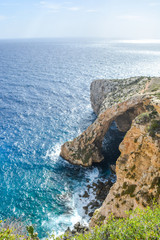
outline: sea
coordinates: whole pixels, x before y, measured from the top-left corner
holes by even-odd
[[[124,135],[117,130],[115,123],[113,123],[103,142],[105,160],[100,164],[87,168],[72,165],[60,157],[60,147],[65,142],[71,140],[84,131],[96,118],[90,103],[90,83],[96,79],[121,79],[133,76],[160,76],[160,42],[140,41],[122,41],[103,39],[60,39],[40,39],[0,40],[0,219],[19,219],[26,224],[34,226],[41,240],[54,230],[55,234],[63,233],[67,227],[72,227],[78,220],[87,225],[89,217],[85,215],[83,207],[94,198],[95,193],[91,192],[89,198],[85,199],[79,197],[87,190],[87,185],[97,181],[107,179],[110,173],[109,163],[114,163],[119,155],[118,145],[122,140]]]

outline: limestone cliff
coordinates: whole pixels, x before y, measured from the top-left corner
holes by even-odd
[[[100,209],[96,210],[91,220],[90,225],[92,227],[100,221],[106,221],[111,212],[117,217],[126,217],[125,211],[131,210],[137,207],[143,208],[151,204],[155,201],[160,204],[160,78],[140,77],[121,80],[96,80],[91,85],[91,101],[93,109],[98,116],[95,122],[90,126],[78,137],[71,141],[64,144],[61,149],[61,156],[72,163],[85,166],[90,166],[94,162],[100,162],[103,158],[101,151],[101,147],[103,139],[111,123],[115,121],[119,129],[127,132],[122,142],[119,147],[121,154],[116,163],[116,170],[117,180],[111,189]]]
[[[126,217],[126,211],[134,209],[137,207],[142,208],[153,204],[154,201],[160,203],[160,78],[152,78],[146,85],[145,89],[141,91],[146,97],[150,97],[150,103],[146,107],[146,111],[136,117],[132,124],[130,129],[127,133],[119,148],[121,152],[121,154],[116,163],[116,170],[117,180],[115,184],[114,184],[100,209],[96,210],[90,222],[90,227],[94,226],[98,222],[103,220],[105,222],[111,213],[118,217]],[[100,109],[105,108],[108,103],[107,99],[103,99]]]
[[[143,77],[131,77],[133,78],[122,79],[102,80],[96,80],[91,83],[90,90],[90,98],[92,107],[95,113],[98,115],[103,112],[108,108],[109,108],[117,103],[123,102],[127,99],[139,92],[143,93],[145,89],[146,85],[147,82],[148,84],[151,80],[151,78]]]
[[[134,120],[130,130],[127,133],[123,141],[120,145],[121,154],[116,163],[116,170],[117,180],[111,189],[103,204],[101,208],[95,211],[94,215],[91,220],[90,225],[91,227],[95,225],[100,220],[106,221],[108,217],[111,213],[118,217],[125,217],[126,215],[125,211],[127,211],[137,208],[135,207],[143,208],[149,205],[152,205],[154,201],[158,202],[160,205],[160,115],[157,106],[151,105],[152,106],[149,112],[141,114]]]
[[[140,114],[147,111],[148,107],[152,104],[152,96],[155,92],[159,93],[156,87],[159,86],[160,78],[151,78],[141,77],[139,78],[133,78],[121,80],[97,80],[92,83],[91,88],[91,97],[92,105],[94,109],[99,115],[95,122],[91,125],[79,136],[72,141],[65,143],[61,148],[61,156],[73,164],[88,166],[92,165],[93,162],[99,162],[103,160],[103,157],[101,153],[102,142],[105,135],[112,122],[115,121],[118,127],[121,131],[127,131],[130,127],[133,119]],[[96,89],[97,87],[98,94],[96,94]]]

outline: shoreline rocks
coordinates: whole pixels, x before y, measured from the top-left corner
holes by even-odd
[[[126,217],[126,211],[133,210],[138,207],[143,209],[148,206],[152,206],[154,201],[160,204],[160,78],[152,77],[136,77],[134,78],[119,80],[97,80],[92,83],[91,88],[91,96],[92,106],[98,117],[83,133],[72,141],[65,143],[61,148],[61,156],[73,164],[81,165],[86,167],[91,166],[93,162],[100,162],[103,158],[101,151],[103,138],[112,122],[115,121],[118,127],[122,131],[127,131],[125,136],[119,147],[121,154],[116,163],[116,169],[111,165],[111,170],[117,174],[117,179],[113,186],[107,187],[104,191],[108,194],[100,208],[97,199],[84,208],[87,214],[89,209],[99,208],[94,213],[89,224],[91,228],[101,221],[106,222],[111,213],[117,218]],[[96,196],[101,196],[102,189],[96,186]],[[87,191],[83,197],[88,197]]]
[[[92,189],[92,194],[96,193],[95,194],[95,196],[94,200],[91,201],[85,206],[82,208],[85,210],[85,214],[89,216],[90,218],[91,219],[96,209],[100,207],[107,196],[109,192],[111,187],[112,187],[116,180],[116,176],[115,174],[111,172],[110,176],[106,179],[99,180],[90,184],[88,182],[87,189],[83,194],[79,195],[79,197],[85,199],[89,198],[90,194],[91,194],[89,190]],[[73,229],[72,229],[68,227],[65,232],[65,233],[67,236],[68,237],[63,237],[63,240],[66,240],[71,238],[74,237],[74,236],[82,233],[83,234],[90,230],[89,227],[80,222],[77,222],[73,227]]]
[[[111,174],[106,180],[102,181],[98,180],[98,182],[96,183],[93,182],[90,186],[88,183],[87,187],[88,189],[88,193],[86,190],[85,192],[82,196],[80,195],[81,198],[88,198],[89,195],[89,189],[92,189],[95,194],[95,196],[94,200],[91,201],[85,206],[82,208],[85,210],[85,214],[89,216],[90,218],[92,217],[95,210],[100,207],[107,196],[110,190],[110,189],[113,185],[116,180],[116,175],[112,173]]]
[[[83,234],[88,231],[89,231],[89,228],[87,226],[83,225],[79,222],[77,222],[74,226],[72,230],[68,227],[66,231],[65,230],[65,234],[68,236],[64,236],[63,239],[63,240],[67,240],[73,237],[78,234],[82,234],[81,233]]]

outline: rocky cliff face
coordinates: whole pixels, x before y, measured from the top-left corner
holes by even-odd
[[[113,107],[107,109],[105,112],[101,113],[95,122],[87,128],[87,130],[83,132],[80,136],[74,139],[73,141],[65,143],[61,148],[61,156],[65,159],[74,164],[85,166],[90,166],[94,162],[99,162],[103,160],[103,156],[101,152],[102,144],[104,137],[112,122],[118,118],[119,117],[123,118],[123,115],[126,114],[126,118],[130,112],[131,114],[132,112],[132,117],[134,118],[141,113],[146,111],[146,107],[150,104],[150,98],[147,97],[143,95],[137,95],[122,103],[114,105]]]
[[[111,213],[118,217],[126,217],[126,211],[134,209],[137,207],[144,208],[153,204],[153,202],[158,202],[160,205],[160,78],[153,78],[148,82],[146,83],[145,89],[140,92],[151,98],[150,99],[150,103],[146,107],[146,111],[136,117],[132,123],[130,130],[127,133],[119,148],[121,152],[121,154],[116,163],[116,169],[117,181],[113,186],[100,209],[96,210],[90,222],[90,228],[100,221],[104,221],[105,222]],[[105,108],[106,98],[102,103],[103,107]]]
[[[121,80],[98,80],[92,83],[91,88],[91,93],[92,105],[94,109],[99,115],[95,122],[91,125],[78,137],[73,140],[74,141],[66,142],[61,148],[61,156],[65,159],[74,164],[85,166],[90,166],[94,162],[99,162],[103,160],[103,157],[101,153],[102,142],[107,131],[113,121],[117,123],[118,128],[122,131],[127,131],[130,127],[133,119],[140,114],[147,111],[148,106],[151,104],[152,92],[149,86],[159,84],[160,80],[159,78],[133,78]],[[96,89],[97,87],[98,94],[96,94]]]
[[[117,217],[125,217],[126,213],[124,212],[137,208],[135,207],[143,208],[152,205],[154,201],[160,203],[160,116],[158,111],[151,107],[152,110],[146,113],[143,113],[136,118],[133,122],[131,129],[127,133],[123,141],[120,145],[121,154],[116,163],[116,170],[117,180],[111,189],[101,208],[95,211],[94,215],[91,220],[90,225],[91,227],[101,220],[106,221],[109,215],[112,213]]]
[[[108,107],[109,108],[117,103],[123,102],[125,101],[134,95],[139,92],[143,93],[146,87],[146,84],[150,82],[152,78],[142,77],[131,77],[133,78],[124,79],[104,80],[96,80],[91,83],[90,90],[90,98],[92,107],[95,113],[98,115],[105,111]]]
[[[125,211],[131,210],[137,207],[143,208],[149,205],[152,205],[154,201],[160,203],[160,78],[151,78],[141,77],[139,78],[133,78],[122,80],[97,80],[92,83],[91,88],[91,102],[94,110],[98,117],[92,125],[78,137],[72,141],[64,144],[61,149],[61,156],[72,163],[85,166],[90,166],[94,162],[100,162],[103,158],[101,151],[101,147],[103,139],[112,121],[115,121],[118,127],[122,131],[128,131],[124,139],[119,147],[121,154],[116,163],[116,170],[117,180],[111,189],[100,209],[96,210],[91,220],[90,225],[92,227],[100,221],[106,221],[111,212],[117,217],[126,217]]]

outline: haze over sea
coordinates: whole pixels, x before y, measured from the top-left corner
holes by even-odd
[[[95,115],[91,109],[89,91],[91,82],[95,79],[110,78],[125,78],[133,76],[160,76],[160,43],[155,41],[154,43],[111,41],[103,39],[45,39],[34,39],[32,40],[0,40],[0,47],[0,200],[0,218],[15,217],[34,225],[41,238],[54,229],[56,233],[63,232],[67,227],[80,220],[88,220],[84,213],[83,207],[87,201],[79,197],[86,189],[86,184],[106,178],[109,173],[107,161],[114,161],[118,153],[114,150],[115,143],[121,137],[114,124],[106,138],[106,158],[104,163],[88,168],[73,166],[59,157],[60,148],[63,143],[74,138],[89,126],[95,120]],[[88,201],[94,197],[93,194]]]

